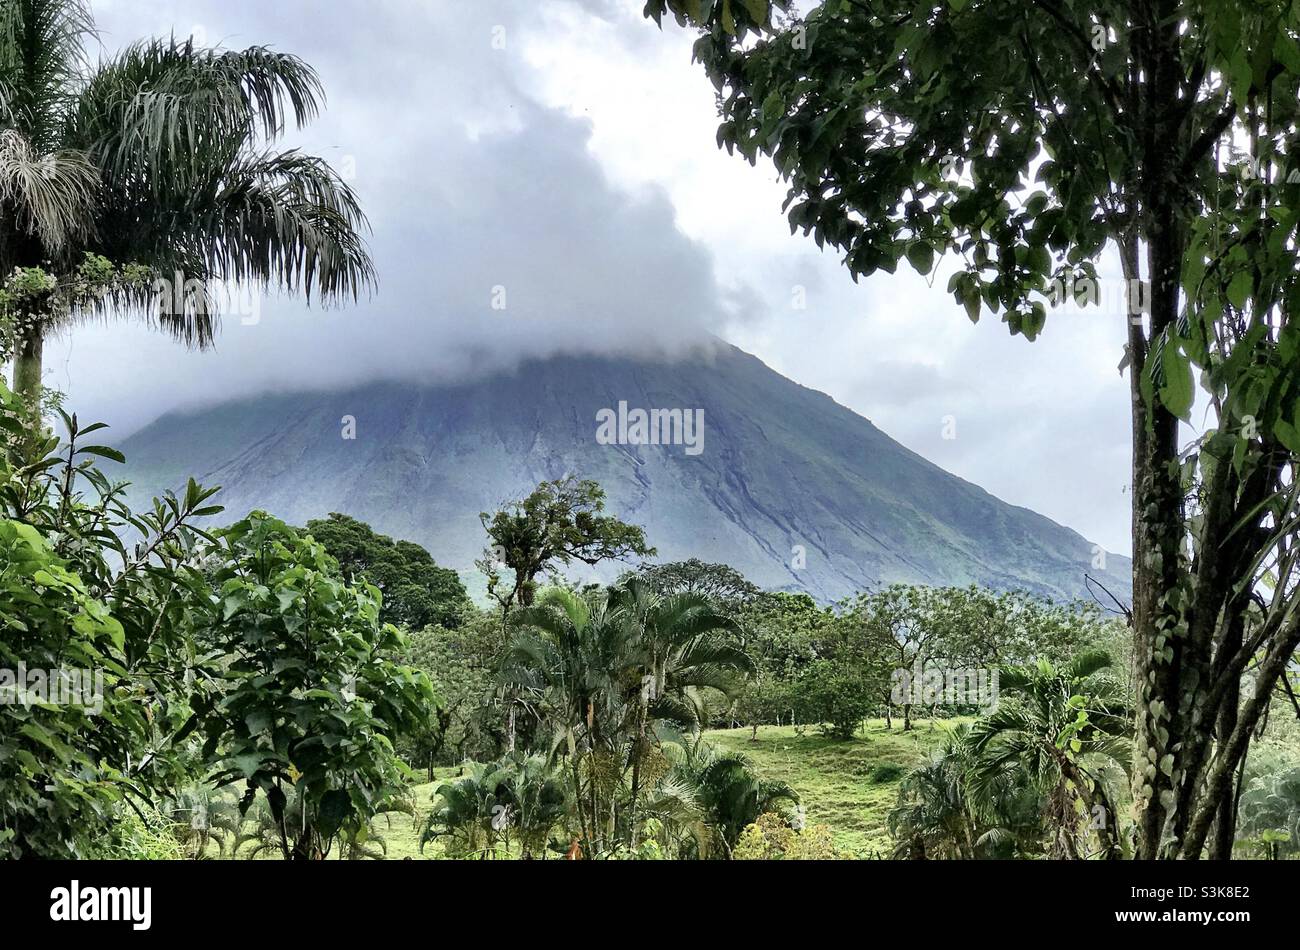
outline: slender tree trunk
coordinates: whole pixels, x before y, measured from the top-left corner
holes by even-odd
[[[34,412],[38,417],[40,409],[43,353],[43,336],[41,328],[34,327],[24,333],[18,342],[14,356],[13,389]]]
[[[581,831],[583,839],[587,846],[588,853],[592,853],[592,836],[587,823],[582,798],[580,772],[579,758],[576,752],[571,752],[571,767],[574,790],[574,801],[577,808]]]
[[[643,701],[638,712],[638,730],[634,745],[631,784],[631,799],[629,807],[629,832],[632,850],[635,850],[638,844],[636,822],[636,810],[640,786],[640,772],[641,758],[645,741],[647,717],[647,708]]]

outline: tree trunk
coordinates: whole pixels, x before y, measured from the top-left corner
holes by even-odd
[[[13,389],[39,418],[40,411],[43,351],[43,337],[41,328],[37,326],[24,332],[17,345],[14,356]]]

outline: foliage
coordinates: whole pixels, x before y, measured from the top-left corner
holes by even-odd
[[[105,836],[95,841],[88,857],[94,860],[129,860],[168,861],[181,860],[186,857],[182,845],[178,840],[175,827],[168,815],[152,809],[138,813],[127,808],[114,820]]]
[[[749,657],[739,646],[736,624],[713,610],[706,599],[696,594],[659,595],[635,577],[591,603],[569,590],[551,588],[515,617],[517,633],[500,671],[503,680],[518,688],[550,737],[549,756],[565,760],[586,854],[599,854],[627,842],[634,850],[638,840],[638,812],[651,772],[664,770],[659,732],[666,725],[697,731],[704,717],[703,691],[730,691],[737,675],[753,669]]]
[[[355,834],[401,790],[405,776],[393,749],[393,734],[415,725],[435,696],[426,677],[393,662],[405,643],[397,628],[379,623],[379,596],[373,587],[348,587],[322,546],[259,511],[217,533],[218,566],[211,579],[214,594],[197,619],[197,637],[218,657],[228,657],[214,695],[205,695],[199,706],[205,737],[204,754],[214,767],[216,784],[246,783],[242,806],[246,810],[261,791],[278,826],[279,849],[286,859],[324,858],[340,835]],[[289,789],[296,790],[299,814],[293,825],[288,821]]]
[[[971,775],[978,762],[969,727],[963,724],[951,733],[943,746],[929,761],[908,773],[898,788],[898,802],[888,815],[889,830],[896,843],[893,857],[913,860],[930,859],[965,859],[1006,857],[1033,857],[1040,853],[1044,830],[1042,797],[1039,789],[1024,772],[1008,770],[995,776],[976,795]]]
[[[837,660],[818,660],[807,667],[793,687],[794,701],[798,715],[803,721],[819,723],[828,735],[838,739],[850,739],[866,718],[876,710],[882,690],[883,673],[860,663],[849,666]]]
[[[760,816],[756,822],[748,826],[742,833],[733,854],[735,860],[820,860],[839,859],[845,857],[835,846],[830,829],[824,825],[814,825],[795,830],[788,821],[773,812]]]
[[[551,833],[565,817],[567,805],[564,783],[542,756],[514,754],[490,764],[472,764],[468,775],[437,788],[435,808],[428,818],[421,839],[421,848],[430,841],[442,839],[448,855],[461,858],[483,858],[510,855],[512,842],[519,844],[524,858],[544,857]]]
[[[434,625],[450,629],[457,628],[472,605],[455,570],[439,567],[427,550],[413,542],[393,539],[376,533],[370,526],[347,515],[332,513],[326,519],[309,521],[305,529],[338,563],[344,577],[354,583],[364,582],[375,586],[384,596],[379,620],[415,630]]]
[[[972,796],[989,803],[999,797],[1001,785],[1011,774],[1021,775],[1049,796],[1049,822],[1054,831],[1051,857],[1077,857],[1080,816],[1096,834],[1102,857],[1119,858],[1124,847],[1113,795],[1107,788],[1107,768],[1126,766],[1131,747],[1131,712],[1113,681],[1104,675],[1111,662],[1107,654],[1089,651],[1058,667],[1041,657],[1035,666],[1003,668],[1000,679],[1002,695],[997,709],[971,726],[970,743],[972,763],[969,775]],[[1151,768],[1169,768],[1169,761],[1149,764]]]
[[[187,564],[203,533],[191,525],[196,517],[221,510],[205,503],[212,493],[190,482],[183,497],[168,495],[142,513],[133,513],[123,502],[123,486],[113,484],[93,465],[98,458],[121,459],[113,449],[81,441],[103,425],[80,427],[75,417],[63,416],[67,440],[28,428],[30,419],[14,395],[0,383],[0,428],[4,442],[0,465],[0,625],[6,631],[0,645],[0,759],[0,853],[11,857],[84,858],[125,810],[128,795],[146,807],[151,795],[161,795],[193,765],[175,737],[190,716],[180,684],[190,651],[186,642],[187,593],[196,573]],[[24,670],[51,684],[77,673],[85,691],[75,696],[44,696]],[[129,549],[118,536],[130,530],[139,540]],[[24,685],[33,685],[36,694],[23,694]]]
[[[590,565],[631,555],[652,556],[656,550],[648,546],[642,529],[603,513],[605,493],[596,482],[569,477],[542,483],[523,500],[513,501],[491,515],[483,511],[479,517],[489,537],[489,547],[479,565],[488,578],[488,592],[507,610],[516,605],[527,607],[533,603],[537,577],[555,565],[567,565],[576,560]],[[514,581],[509,587],[502,587],[501,566],[513,573]]]
[[[749,581],[738,571],[725,564],[706,563],[693,558],[685,561],[659,564],[642,563],[636,573],[651,589],[661,594],[693,593],[705,597],[717,611],[732,616],[737,615],[762,594],[760,589]],[[619,582],[625,582],[631,575],[624,575]]]
[[[1292,856],[1300,852],[1300,768],[1256,778],[1243,793],[1239,808],[1238,840],[1250,843],[1266,857],[1275,860],[1282,856]]]
[[[749,758],[742,754],[709,754],[702,757],[692,775],[694,795],[726,857],[731,857],[743,831],[767,813],[776,813],[791,817],[793,807],[798,805],[799,797],[793,788],[783,782],[762,779],[755,770]]]
[[[412,632],[402,659],[404,663],[423,672],[431,680],[438,698],[437,706],[429,706],[420,725],[402,736],[398,749],[409,753],[414,764],[422,764],[431,772],[435,765],[459,762],[466,760],[484,761],[496,758],[502,750],[498,707],[491,701],[496,683],[494,668],[500,652],[500,629],[494,619],[475,610],[459,628],[451,630],[436,626]]]

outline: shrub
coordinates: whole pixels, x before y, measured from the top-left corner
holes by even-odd
[[[868,781],[874,784],[883,784],[895,781],[901,778],[907,771],[906,767],[895,763],[883,763],[873,767],[868,774]]]
[[[796,704],[804,720],[821,724],[824,733],[838,739],[846,740],[852,737],[863,720],[874,711],[879,690],[873,678],[857,668],[822,659],[811,665],[795,684]]]
[[[828,826],[820,824],[797,830],[780,815],[769,813],[761,816],[742,832],[733,854],[734,860],[818,860],[841,859],[847,856],[834,846],[832,831]]]

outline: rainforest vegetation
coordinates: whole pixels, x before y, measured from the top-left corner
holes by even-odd
[[[374,277],[359,200],[323,159],[275,144],[286,128],[315,118],[323,93],[310,65],[264,47],[217,52],[176,40],[143,41],[91,67],[89,10],[75,0],[0,0],[0,356],[15,369],[0,398],[0,858],[272,858],[301,861],[419,855],[454,859],[1153,858],[1294,858],[1300,850],[1300,616],[1296,570],[1299,343],[1293,323],[1300,187],[1282,174],[1299,137],[1300,17],[1291,3],[822,1],[802,18],[767,0],[649,0],[648,16],[699,31],[696,54],[720,93],[719,144],[753,162],[770,158],[790,186],[790,225],[841,251],[855,278],[906,263],[927,275],[946,252],[965,261],[947,287],[974,320],[988,310],[1031,339],[1044,331],[1048,280],[1093,276],[1104,249],[1118,250],[1126,278],[1151,284],[1147,309],[1130,322],[1125,362],[1133,393],[1134,602],[1051,602],[1017,590],[887,585],[827,605],[796,591],[761,590],[725,564],[655,561],[654,528],[624,522],[595,480],[564,476],[483,514],[482,603],[422,548],[337,512],[295,527],[264,511],[223,511],[219,490],[193,481],[141,505],[111,473],[123,457],[41,382],[46,335],[103,313],[134,314],[196,346],[213,339],[212,280],[244,280],[309,297],[348,299],[369,289]],[[68,670],[94,670],[98,687],[85,703],[51,701],[50,688]],[[572,585],[565,568],[617,562],[629,568],[612,584]],[[1222,158],[1232,142],[1250,142],[1263,176],[1243,177]],[[1182,443],[1200,380],[1207,423]],[[188,277],[158,308],[158,281]]]

